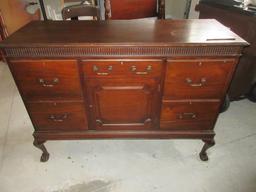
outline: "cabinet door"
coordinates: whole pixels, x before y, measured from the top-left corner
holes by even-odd
[[[110,79],[88,79],[87,83],[89,99],[89,107],[91,110],[91,123],[94,129],[107,130],[126,130],[149,129],[156,127],[157,123],[157,118],[159,102],[159,92],[160,88],[158,83],[153,79]]]

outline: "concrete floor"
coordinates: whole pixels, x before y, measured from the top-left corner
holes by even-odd
[[[95,192],[166,192],[170,191],[179,192],[256,192],[256,104],[245,100],[232,103],[228,112],[221,114],[216,126],[216,145],[209,150],[210,162],[203,162],[199,160],[198,154],[202,146],[202,142],[195,140],[105,140],[83,141],[50,141],[45,144],[51,154],[49,162],[40,164],[39,159],[41,152],[32,145],[32,134],[33,128],[6,64],[0,63],[0,192]]]

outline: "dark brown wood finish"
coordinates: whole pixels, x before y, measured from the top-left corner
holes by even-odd
[[[82,96],[82,92],[78,73],[77,60],[12,60],[9,64],[13,74],[16,78],[17,83],[23,96],[26,101],[43,100],[61,100],[65,99],[78,100],[83,100]]]
[[[30,115],[31,119],[38,130],[43,131],[74,131],[79,130],[83,131],[88,129],[87,120],[85,113],[84,107],[84,103],[82,102],[72,102],[66,101],[68,102],[39,102],[27,103],[27,108],[30,112]]]
[[[164,93],[164,98],[173,99],[212,99],[221,98],[225,91],[225,85],[228,80],[231,76],[235,65],[237,61],[234,59],[223,59],[219,60],[213,59],[197,60],[169,60],[168,62]]]
[[[92,109],[91,113],[95,115],[93,119],[95,129],[117,129],[121,130],[128,129],[151,129],[155,127],[157,119],[156,109],[158,104],[158,82],[152,79],[141,79],[135,78],[133,79],[116,79],[88,80],[88,92],[90,105]]]
[[[2,42],[0,46],[6,48],[40,48],[57,47],[60,53],[59,57],[66,57],[64,50],[67,51],[77,47],[79,48],[88,47],[93,49],[89,56],[93,56],[97,55],[93,48],[99,48],[99,52],[104,51],[101,56],[108,56],[108,50],[102,49],[106,47],[109,49],[124,47],[128,50],[134,46],[138,52],[144,47],[151,48],[155,51],[158,51],[157,48],[163,48],[178,47],[180,51],[185,51],[182,56],[191,56],[189,51],[192,45],[196,49],[204,45],[210,46],[208,47],[203,47],[203,51],[199,50],[201,55],[206,56],[206,51],[213,46],[217,52],[218,56],[227,56],[225,50],[231,56],[242,54],[239,48],[236,53],[234,48],[248,45],[244,40],[214,19],[204,19],[202,20],[148,20],[144,21],[138,20],[132,20],[124,21],[120,20],[102,21],[75,21],[71,22],[67,21],[45,21],[43,24],[42,21],[35,21],[30,23]],[[55,53],[52,48],[47,55],[50,57],[56,57]],[[21,57],[28,54],[24,49],[17,56]],[[214,53],[208,53],[207,56],[215,56]],[[218,50],[219,45],[223,47],[222,51]],[[40,56],[40,53],[35,53],[34,57]],[[187,45],[184,50],[180,46]],[[152,53],[151,56],[159,56]],[[148,55],[146,49],[144,54]],[[117,54],[123,56],[120,52]],[[230,49],[235,51],[229,52]]]
[[[119,78],[123,78],[127,77],[132,78],[157,78],[159,79],[162,73],[163,67],[161,64],[163,64],[163,61],[158,59],[152,60],[138,59],[134,60],[128,59],[130,60],[113,60],[106,59],[102,60],[88,60],[82,61],[83,66],[83,70],[85,74],[86,78],[108,79]]]
[[[214,124],[216,116],[216,110],[217,112],[220,106],[220,101],[216,100],[195,100],[191,101],[185,100],[164,100],[162,104],[162,109],[160,122],[160,128],[165,129],[187,129],[194,130],[192,129],[203,130],[209,130]]]
[[[82,62],[84,68],[85,80],[87,83],[87,93],[91,112],[93,121],[92,124],[95,129],[109,130],[114,129],[120,130],[145,129],[152,129],[156,127],[157,123],[157,108],[160,98],[161,84],[162,65],[163,61],[159,60],[88,60]]]
[[[220,107],[225,95],[242,49],[248,43],[214,20],[160,20],[158,21],[106,21],[92,22],[88,21],[62,22],[33,22],[16,33],[0,44],[7,59],[13,76],[18,87],[35,129],[34,135],[35,139],[34,145],[43,151],[41,161],[48,161],[49,155],[43,143],[48,140],[73,139],[140,138],[158,138],[162,139],[177,138],[202,139],[205,143],[199,158],[207,160],[206,150],[213,145],[214,131],[214,125],[217,119]]]

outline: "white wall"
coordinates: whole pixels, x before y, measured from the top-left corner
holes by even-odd
[[[61,11],[62,7],[61,6],[61,0],[43,0],[45,8],[46,14],[48,19],[55,20],[62,20]]]
[[[181,19],[185,18],[184,17],[184,16],[186,5],[187,0],[165,0],[166,8],[166,18]]]
[[[199,0],[192,0],[191,5],[189,16],[189,19],[198,19],[199,17],[199,12],[197,12],[195,11],[195,7],[199,2]]]

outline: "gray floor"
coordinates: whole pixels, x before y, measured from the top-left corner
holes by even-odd
[[[152,192],[165,192],[169,191],[178,192],[256,192],[256,104],[245,100],[232,103],[228,112],[221,114],[216,126],[216,146],[209,150],[210,162],[200,162],[198,155],[203,142],[195,140],[107,140],[46,142],[51,155],[49,162],[45,163],[39,163],[40,152],[32,146],[32,126],[23,104],[6,65],[0,63],[0,192],[70,192]]]

